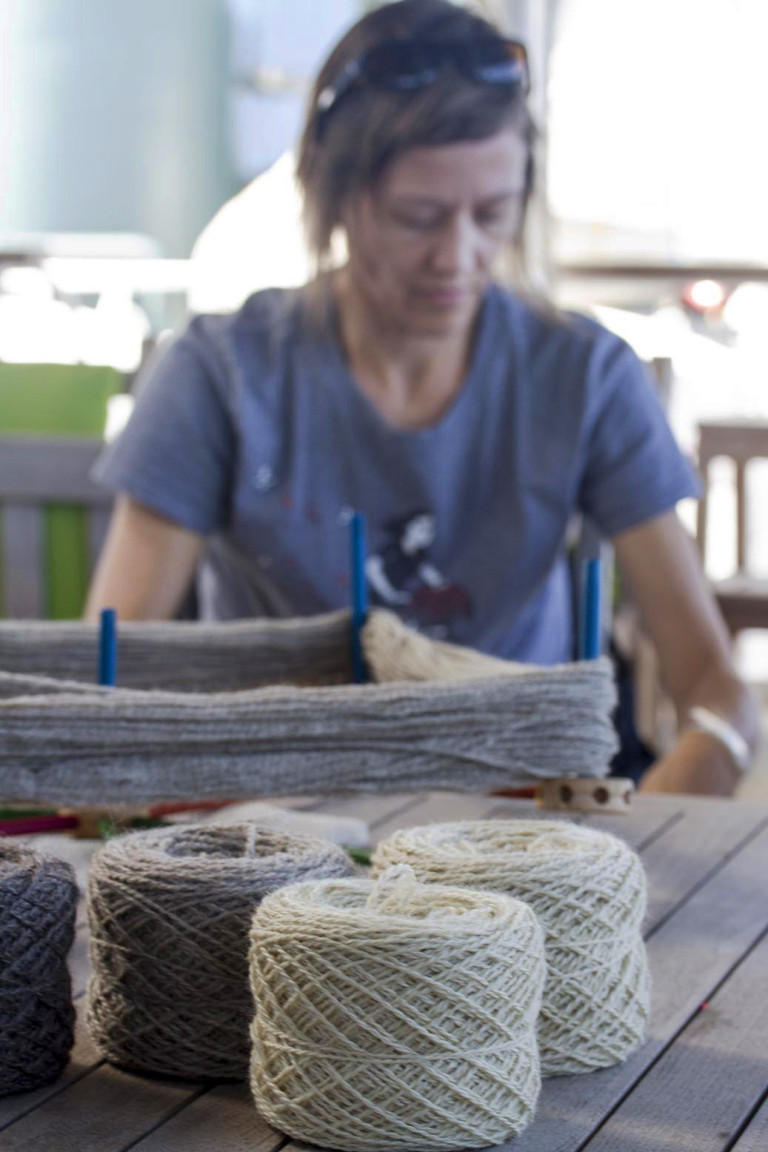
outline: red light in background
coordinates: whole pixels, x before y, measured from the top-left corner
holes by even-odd
[[[706,312],[720,309],[724,304],[728,295],[726,288],[717,281],[709,279],[702,279],[687,285],[682,294],[683,303],[698,312]]]

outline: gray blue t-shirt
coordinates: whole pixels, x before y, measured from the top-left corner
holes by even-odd
[[[622,340],[588,319],[553,315],[494,285],[484,299],[467,378],[449,409],[434,426],[411,432],[390,426],[357,386],[346,365],[334,323],[318,326],[305,290],[271,290],[254,294],[235,315],[197,317],[161,356],[139,393],[136,408],[126,429],[97,464],[97,479],[211,541],[200,592],[206,618],[317,613],[349,604],[349,520],[353,509],[365,512],[368,528],[368,581],[372,604],[387,605],[422,630],[501,656],[542,663],[571,659],[573,644],[572,592],[563,541],[573,512],[583,511],[607,538],[659,515],[698,490],[694,475],[676,445],[642,364]]]

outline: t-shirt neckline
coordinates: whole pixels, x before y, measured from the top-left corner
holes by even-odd
[[[435,423],[416,429],[400,428],[390,423],[380,412],[358,384],[349,367],[343,351],[336,305],[329,285],[327,306],[328,330],[327,342],[328,350],[329,376],[348,402],[355,406],[359,419],[363,420],[379,434],[407,440],[429,439],[443,434],[464,418],[465,411],[473,402],[484,377],[493,341],[494,315],[494,285],[490,284],[486,290],[480,305],[474,341],[463,382],[447,408]]]

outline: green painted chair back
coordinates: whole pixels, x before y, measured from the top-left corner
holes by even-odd
[[[82,365],[0,363],[0,615],[11,617],[76,618],[81,614],[95,556],[94,548],[103,538],[111,498],[88,480],[88,473],[102,445],[108,399],[122,388],[122,376],[112,368]]]

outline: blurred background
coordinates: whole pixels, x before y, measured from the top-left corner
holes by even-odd
[[[131,410],[131,383],[153,349],[197,311],[227,311],[260,287],[300,283],[307,275],[291,156],[312,76],[338,35],[374,4],[348,0],[4,0],[0,8],[0,501],[4,507],[0,589],[2,615],[77,616],[108,511],[82,471],[98,443],[116,434]],[[474,5],[529,45],[533,75],[533,106],[542,131],[539,196],[528,227],[526,282],[564,307],[587,311],[628,340],[652,367],[674,431],[706,476],[707,500],[681,512],[698,539],[737,645],[739,663],[754,682],[768,682],[768,473],[768,177],[764,117],[768,104],[768,4],[761,0],[489,0]],[[33,525],[30,500],[45,505],[43,529]],[[657,700],[650,674],[647,698]]]

